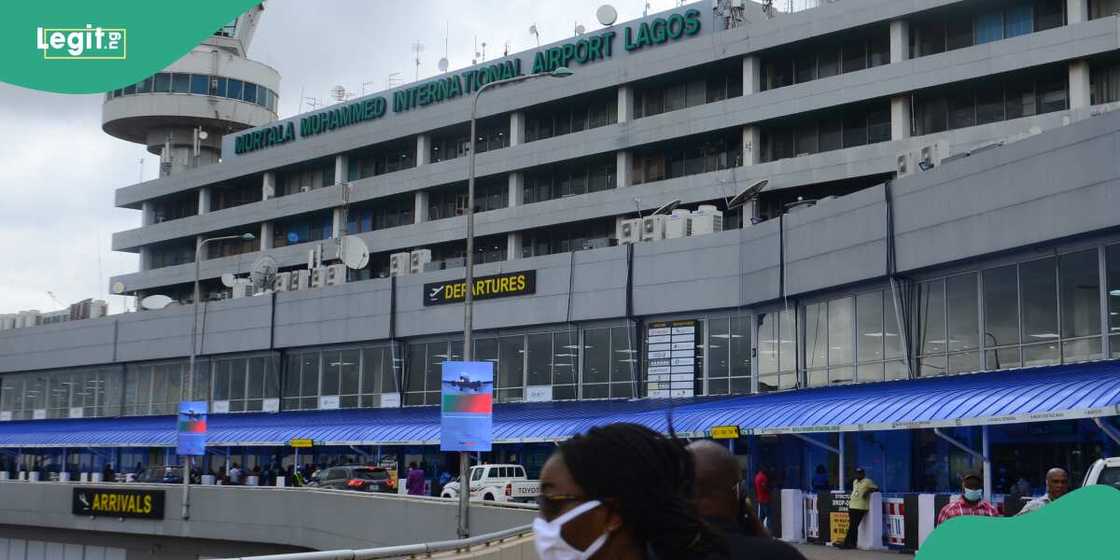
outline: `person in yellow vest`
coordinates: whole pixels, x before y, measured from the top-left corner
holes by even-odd
[[[844,541],[841,547],[846,549],[857,548],[859,526],[869,509],[870,495],[879,489],[873,481],[865,476],[865,470],[858,466],[855,470],[855,478],[852,484],[852,490],[849,501],[849,527]]]

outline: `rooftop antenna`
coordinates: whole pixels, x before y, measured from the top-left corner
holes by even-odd
[[[644,7],[643,13],[643,17],[644,17],[648,16],[649,10],[651,6],[649,2],[645,2]]]
[[[508,57],[511,49],[511,41],[507,40],[506,39],[504,46],[503,57]]]
[[[575,22],[574,27],[574,36],[578,36],[582,35],[586,31],[585,27],[577,22]]]
[[[616,9],[611,4],[604,4],[597,9],[596,16],[600,24],[608,27],[614,24],[617,20],[618,14]]]
[[[49,297],[54,301],[54,303],[60,306],[64,306],[64,304],[60,301],[58,299],[53,293],[52,291],[48,290],[46,292]]]
[[[415,61],[416,71],[415,80],[418,81],[419,80],[419,76],[421,61],[420,54],[423,50],[424,46],[421,42],[417,41],[411,46],[415,54]]]
[[[474,37],[474,56],[472,60],[472,65],[479,63],[480,53],[478,47],[478,43],[477,34]]]
[[[386,81],[386,89],[391,89],[400,83],[400,72],[393,72],[388,75]]]
[[[449,59],[448,40],[449,32],[448,24],[445,20],[444,54],[443,57],[438,62],[438,67],[440,72],[447,72],[449,67]]]
[[[362,83],[362,96],[366,96],[367,86],[376,82],[372,81],[367,81]]]
[[[534,22],[529,29],[529,33],[535,36],[537,45],[539,48],[540,44],[540,36],[538,28]]]
[[[481,45],[481,62],[485,62],[486,59],[485,50],[487,43],[484,41],[480,43]]]

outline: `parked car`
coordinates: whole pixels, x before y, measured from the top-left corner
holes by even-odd
[[[334,489],[373,492],[395,492],[395,485],[388,472],[385,468],[372,466],[355,465],[330,467],[319,471],[317,476],[307,486],[328,489]]]
[[[476,500],[505,502],[503,501],[528,502],[535,501],[539,493],[539,481],[528,480],[524,468],[520,465],[505,464],[507,465],[482,465],[471,467],[470,472],[470,484],[471,498]],[[456,479],[445,485],[441,493],[442,498],[457,498],[459,494],[460,482]]]
[[[179,465],[170,465],[166,466],[154,466],[148,467],[136,475],[135,482],[148,483],[156,483],[181,484],[183,481],[182,477],[183,467]],[[200,482],[200,474],[196,469],[191,472],[191,483],[196,484]],[[123,474],[120,478],[123,480]]]
[[[1092,464],[1088,470],[1085,478],[1081,487],[1098,484],[1108,485],[1120,490],[1120,457],[1113,457],[1099,459]]]

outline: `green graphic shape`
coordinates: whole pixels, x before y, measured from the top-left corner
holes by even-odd
[[[259,0],[187,0],[154,2],[150,0],[47,0],[38,2],[15,2],[5,7],[5,16],[0,22],[0,81],[28,88],[59,93],[102,93],[138,82],[169,66],[220,28],[257,4]]]
[[[1120,505],[1120,490],[1104,485],[1084,487],[1067,495],[1041,509],[1021,516],[1006,518],[993,518],[972,516],[953,518],[934,530],[916,554],[916,560],[958,560],[971,558],[1029,560],[1048,560],[1067,558],[1112,558],[1120,554],[1120,546],[1116,542]]]

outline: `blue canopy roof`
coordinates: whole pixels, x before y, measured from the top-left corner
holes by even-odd
[[[740,397],[661,400],[561,402],[497,405],[494,414],[494,441],[500,443],[552,441],[571,437],[593,426],[621,422],[637,422],[663,432],[669,431],[669,414],[676,432],[684,436],[699,437],[715,426],[737,425],[746,433],[797,433],[899,429],[1030,422],[1120,415],[1120,361],[1103,362],[794,391]],[[282,445],[295,438],[309,438],[321,445],[372,445],[437,444],[439,439],[439,410],[434,407],[210,415],[209,420],[209,446]],[[175,417],[146,417],[0,422],[0,447],[145,447],[174,446]]]

